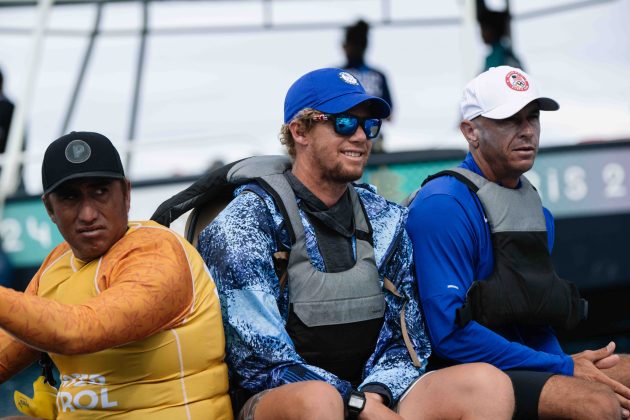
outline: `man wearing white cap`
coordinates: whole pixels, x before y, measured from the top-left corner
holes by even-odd
[[[614,355],[614,343],[596,351],[586,351],[572,356],[564,353],[554,333],[554,328],[574,328],[587,314],[587,306],[574,285],[556,275],[549,255],[553,245],[553,216],[542,205],[538,194],[523,175],[532,167],[538,150],[540,129],[540,111],[559,110],[558,102],[539,94],[536,84],[529,75],[517,68],[502,66],[493,68],[479,75],[466,86],[461,104],[462,121],[459,128],[469,144],[469,153],[459,167],[430,177],[411,203],[407,227],[414,249],[415,266],[425,321],[434,350],[429,366],[435,368],[470,362],[488,362],[505,371],[512,380],[515,393],[516,418],[627,418],[630,393],[619,356]]]

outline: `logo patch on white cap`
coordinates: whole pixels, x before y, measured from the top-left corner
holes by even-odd
[[[358,85],[359,83],[357,79],[351,74],[347,72],[340,72],[339,75],[340,78],[346,83],[353,85]]]
[[[66,146],[65,151],[65,156],[69,162],[77,164],[82,163],[88,160],[91,155],[91,148],[85,141],[81,140],[73,140]]]
[[[505,80],[507,85],[510,89],[518,91],[527,91],[529,88],[529,84],[526,78],[519,72],[515,71],[511,71],[506,75]]]

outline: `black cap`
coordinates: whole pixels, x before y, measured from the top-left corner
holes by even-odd
[[[119,154],[109,139],[101,134],[92,132],[71,132],[52,142],[48,147],[45,153],[42,166],[42,182],[44,190],[44,194],[48,194],[64,182],[72,179],[88,177],[97,177],[121,179],[125,178],[123,167]]]

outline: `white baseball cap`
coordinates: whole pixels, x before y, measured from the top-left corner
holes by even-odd
[[[460,105],[462,120],[471,120],[479,115],[492,119],[505,119],[515,114],[532,101],[537,101],[541,110],[554,111],[559,109],[559,104],[553,99],[540,96],[537,85],[527,73],[520,69],[508,66],[501,66],[492,68],[480,74],[466,85]]]

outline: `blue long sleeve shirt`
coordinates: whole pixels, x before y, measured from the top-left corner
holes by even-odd
[[[474,321],[469,322],[464,328],[455,324],[455,311],[464,304],[467,290],[475,280],[483,280],[492,274],[494,266],[491,232],[478,197],[464,184],[450,176],[443,176],[428,183],[422,188],[412,203],[406,227],[413,244],[416,274],[425,320],[434,351],[440,357],[461,363],[472,362],[487,362],[503,370],[522,369],[573,375],[573,362],[571,357],[563,352],[552,328],[548,326],[535,327],[531,326],[509,325],[494,331],[489,329]],[[547,209],[543,208],[546,221],[549,249],[553,246],[554,230],[553,217]],[[483,176],[470,152],[460,166]]]
[[[253,393],[302,380],[322,380],[336,387],[342,396],[347,397],[352,387],[350,383],[319,367],[308,364],[298,353],[285,327],[289,312],[289,286],[281,289],[271,256],[277,251],[290,248],[290,242],[284,219],[272,197],[256,184],[250,184],[236,190],[236,196],[224,210],[199,236],[199,250],[209,268],[219,291],[226,337],[226,359],[230,372],[231,381]],[[404,228],[408,210],[385,200],[367,187],[356,187],[372,227],[375,257],[381,282],[385,276],[395,284],[401,298],[384,289],[386,307],[383,324],[374,350],[365,365],[359,390],[370,385],[388,388],[393,400],[398,399],[407,386],[424,371],[430,351],[429,341],[424,329],[415,280],[413,276],[411,243]],[[320,271],[326,270],[313,228],[305,214],[299,210],[305,230],[307,251],[312,264]],[[414,366],[402,337],[400,317],[403,306],[410,339],[422,364],[418,367]]]

